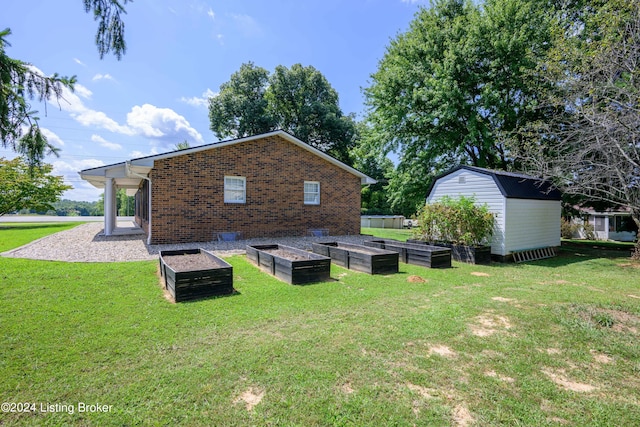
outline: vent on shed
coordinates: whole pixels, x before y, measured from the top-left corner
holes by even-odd
[[[458,181],[459,184],[465,184],[466,182],[466,177],[464,175],[460,175],[462,176],[459,176]]]

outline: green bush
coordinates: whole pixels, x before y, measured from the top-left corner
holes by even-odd
[[[580,225],[574,223],[570,220],[562,217],[561,222],[561,237],[567,239],[573,239],[579,230]]]
[[[461,196],[456,199],[446,196],[441,198],[438,202],[426,204],[418,213],[418,220],[419,224],[414,233],[414,237],[423,240],[435,242],[440,241],[472,246],[476,246],[489,243],[490,239],[493,234],[495,221],[494,216],[488,209],[488,205],[477,206],[474,197]]]

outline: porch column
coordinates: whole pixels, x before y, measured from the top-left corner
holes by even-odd
[[[116,225],[116,214],[117,216],[116,207],[117,207],[116,198],[115,182],[114,182],[113,178],[107,178],[105,183],[104,204],[104,234],[108,236],[112,235]]]

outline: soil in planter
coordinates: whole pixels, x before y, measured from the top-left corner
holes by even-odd
[[[297,261],[308,260],[311,258],[310,257],[298,254],[282,249],[267,249],[262,251],[278,257],[293,261]]]
[[[173,255],[163,257],[165,263],[175,271],[178,272],[205,270],[222,267],[226,267],[226,265],[216,259],[210,257],[203,253],[197,254]]]

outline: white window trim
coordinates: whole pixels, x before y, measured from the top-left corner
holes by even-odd
[[[316,181],[304,181],[304,186],[303,191],[304,193],[303,197],[305,206],[306,205],[320,205],[320,182]],[[309,193],[306,190],[306,185],[308,184],[312,184],[317,185],[317,192]],[[308,194],[316,194],[317,196],[313,202],[307,201],[306,196]]]
[[[224,176],[224,203],[246,204],[246,177],[238,176]],[[234,199],[231,200],[227,198],[227,191],[238,191],[238,189],[232,189],[227,187],[227,179],[241,180],[243,184],[242,192],[243,190],[243,196],[242,200]]]

